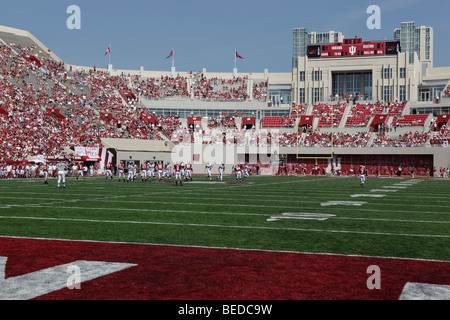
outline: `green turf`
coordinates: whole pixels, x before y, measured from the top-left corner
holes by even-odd
[[[68,189],[57,189],[55,179],[51,179],[49,185],[44,185],[42,180],[0,180],[0,236],[10,236],[127,242],[273,250],[301,252],[346,254],[370,256],[414,258],[450,261],[450,180],[417,180],[415,184],[408,185],[409,179],[385,178],[369,178],[362,189],[357,178],[323,177],[251,177],[247,180],[251,184],[241,185],[208,183],[201,177],[195,177],[194,181],[203,183],[186,183],[181,187],[169,183],[141,182],[128,183],[107,181],[103,178],[88,178],[86,182],[67,178]],[[299,214],[306,214],[310,219],[312,214],[330,215],[326,221],[299,219]],[[361,206],[345,205],[321,205],[332,201],[364,202]],[[378,198],[351,195],[383,195]],[[233,181],[232,177],[226,177],[225,181]],[[279,217],[275,222],[267,220]],[[375,188],[382,191],[372,192]]]

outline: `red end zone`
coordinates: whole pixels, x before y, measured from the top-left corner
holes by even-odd
[[[442,285],[450,285],[450,263],[399,259],[255,251],[133,244],[125,244],[75,241],[62,241],[10,238],[0,238],[0,256],[8,258],[4,274],[6,279],[81,260],[137,264],[135,266],[82,283],[80,289],[71,289],[65,288],[35,298],[48,300],[52,299],[153,300],[350,300],[395,300],[399,298],[404,286],[408,282]],[[373,273],[368,273],[368,267],[374,265],[380,268],[380,279],[381,289],[369,289],[366,282]]]

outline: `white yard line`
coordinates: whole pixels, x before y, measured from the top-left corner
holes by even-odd
[[[273,227],[251,226],[243,226],[221,225],[203,224],[181,223],[158,222],[140,221],[124,221],[106,220],[84,219],[60,218],[34,217],[10,217],[0,216],[0,219],[16,219],[37,220],[60,221],[76,222],[99,223],[129,224],[165,225],[168,226],[196,227],[219,228],[244,229],[264,230],[283,231],[315,232],[324,233],[333,233],[356,234],[388,236],[413,237],[440,238],[450,238],[450,236],[442,235],[407,234],[399,233],[391,233],[369,232],[358,231],[340,230],[307,229],[299,228],[279,228]]]

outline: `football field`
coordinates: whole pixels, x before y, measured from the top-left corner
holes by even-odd
[[[384,259],[414,263],[420,261],[437,263],[448,271],[450,259],[450,180],[437,179],[368,178],[363,188],[357,177],[249,177],[244,184],[235,184],[233,177],[225,177],[224,182],[208,181],[199,176],[179,187],[172,182],[120,182],[98,177],[77,181],[73,178],[67,178],[67,188],[57,188],[56,179],[50,179],[48,186],[40,179],[0,180],[0,242],[27,239],[73,240],[85,243],[105,243],[146,245],[171,248],[196,248],[260,254],[306,254],[310,257],[358,257]],[[294,294],[277,296],[249,294],[237,298],[307,298],[327,299],[356,297],[328,294],[320,297],[311,291],[310,295],[298,296]],[[178,298],[234,298],[226,295],[213,294],[202,296],[187,293]],[[397,298],[398,292],[389,295],[377,295],[372,298]],[[445,285],[449,280],[448,272],[438,281]],[[222,259],[212,253],[207,255],[212,261]],[[363,280],[369,276],[364,263]],[[132,255],[133,250],[127,249],[123,256]],[[355,298],[371,299],[369,295],[360,295]],[[420,265],[413,270],[420,275]],[[247,274],[261,274],[250,269]],[[154,299],[174,296],[162,296],[148,297]],[[322,269],[318,259],[316,269]],[[271,259],[261,256],[268,264]],[[6,256],[5,252],[0,251],[0,256]],[[340,260],[340,264],[349,264]]]

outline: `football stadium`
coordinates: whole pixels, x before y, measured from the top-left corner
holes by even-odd
[[[176,70],[174,64],[169,71],[126,70],[75,65],[61,59],[29,31],[0,25],[0,300],[375,300],[450,299],[450,147],[450,67],[433,67],[433,28],[404,21],[387,40],[347,37],[340,32],[310,32],[305,28],[293,28],[292,73],[272,73],[267,69],[251,73],[223,73],[206,70]],[[262,304],[227,310],[230,314],[270,312]],[[183,305],[178,314],[208,311]],[[236,50],[234,59],[243,59]],[[166,58],[173,59],[174,51]]]

